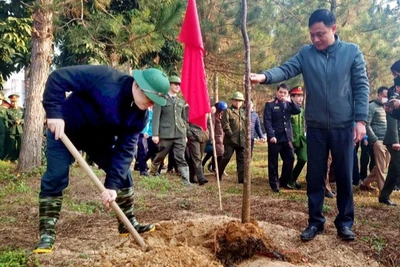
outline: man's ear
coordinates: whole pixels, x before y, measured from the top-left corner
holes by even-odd
[[[334,24],[331,29],[333,30],[331,31],[335,34],[337,29],[336,24]]]

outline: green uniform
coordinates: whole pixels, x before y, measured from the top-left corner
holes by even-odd
[[[154,175],[158,172],[159,167],[168,153],[172,149],[175,161],[178,167],[178,170],[181,174],[184,181],[189,182],[189,170],[188,165],[185,159],[185,155],[187,131],[187,105],[185,100],[168,95],[168,100],[166,105],[162,107],[159,105],[155,104],[153,108],[153,115],[152,126],[153,136],[158,136],[159,138],[158,151],[152,163],[150,173]]]
[[[232,105],[232,106],[223,113],[221,122],[224,133],[224,153],[220,163],[218,167],[219,169],[220,179],[234,152],[236,152],[237,173],[238,177],[238,182],[243,184],[244,180],[244,157],[246,134],[245,126],[245,122],[246,118],[244,110],[241,108],[237,108]]]
[[[16,109],[9,108],[6,113],[6,121],[8,128],[8,132],[9,138],[8,143],[7,158],[13,161],[18,159],[21,147],[22,136],[23,132],[24,116],[24,112],[22,108],[14,108]]]
[[[7,108],[4,106],[0,105],[0,160],[3,160],[6,154],[6,144],[5,140],[6,138],[6,130],[7,132],[6,124]]]
[[[304,117],[304,110],[300,107],[301,112],[299,113],[301,114],[291,115],[291,121],[293,133],[293,139],[292,143],[294,148],[294,151],[297,157],[297,161],[296,165],[293,170],[292,177],[292,183],[296,182],[303,168],[307,161],[307,149],[305,132]]]

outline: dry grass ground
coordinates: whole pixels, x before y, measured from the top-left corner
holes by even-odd
[[[214,254],[214,234],[217,228],[227,222],[241,218],[242,186],[237,183],[234,157],[227,170],[229,177],[223,177],[221,185],[223,209],[219,209],[217,184],[212,174],[205,172],[210,182],[204,186],[188,189],[182,186],[176,176],[168,175],[161,177],[139,177],[134,171],[136,215],[141,222],[157,222],[157,231],[143,236],[150,249],[146,252],[141,251],[132,239],[121,239],[118,235],[114,215],[103,211],[96,189],[78,166],[72,167],[70,186],[65,193],[61,218],[57,226],[57,238],[55,250],[51,255],[33,255],[29,253],[37,242],[38,232],[38,216],[37,201],[42,170],[26,174],[16,174],[13,165],[0,161],[0,266],[221,266]],[[265,233],[274,243],[284,251],[296,252],[303,256],[301,263],[291,263],[268,259],[261,256],[242,262],[240,266],[400,266],[400,208],[384,206],[378,203],[376,194],[363,192],[354,187],[356,214],[354,229],[358,238],[349,244],[338,239],[333,223],[336,213],[336,199],[325,199],[324,210],[327,220],[325,233],[309,243],[302,243],[299,238],[300,231],[307,225],[307,200],[305,189],[304,172],[301,178],[302,189],[290,191],[284,190],[277,194],[270,190],[267,178],[267,160],[266,145],[256,144],[252,167],[252,189],[251,212],[253,218],[259,222]],[[392,201],[400,203],[399,193],[393,193]],[[95,170],[100,177],[104,176],[101,171]]]

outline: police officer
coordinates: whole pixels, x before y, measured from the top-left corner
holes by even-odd
[[[224,146],[224,153],[220,163],[218,167],[220,178],[221,179],[222,175],[234,152],[236,152],[236,158],[238,178],[238,183],[244,183],[244,156],[246,132],[245,119],[246,121],[245,113],[242,107],[245,99],[241,92],[236,92],[231,96],[232,105],[227,109],[223,113],[221,123],[224,134],[223,142]]]
[[[190,181],[196,183],[196,181],[199,185],[203,185],[209,181],[204,177],[202,162],[202,158],[206,143],[209,138],[209,134],[199,126],[193,123],[189,123],[188,132],[187,131],[188,142],[187,142],[189,158],[188,161],[190,172]]]
[[[161,164],[168,153],[172,149],[177,166],[182,178],[182,182],[187,186],[191,186],[189,174],[189,168],[185,159],[185,155],[187,131],[187,105],[185,100],[178,98],[177,94],[180,90],[181,79],[176,76],[169,77],[170,87],[168,94],[168,100],[166,105],[162,107],[156,104],[153,108],[153,120],[152,124],[153,130],[153,134],[152,139],[155,144],[158,144],[159,148],[157,153],[152,163],[150,170],[150,175],[159,175],[158,170]]]
[[[294,151],[297,157],[297,162],[293,170],[292,177],[292,181],[291,179],[290,185],[295,187],[296,189],[300,189],[300,185],[297,180],[303,168],[307,161],[307,151],[305,130],[304,109],[300,108],[301,112],[299,114],[291,116],[291,123],[293,131],[293,139],[292,143],[293,145]],[[304,97],[303,96],[303,92],[302,87],[296,86],[289,91],[292,102],[296,103],[299,107],[302,105]]]
[[[264,113],[264,124],[267,135],[268,147],[268,169],[269,181],[271,188],[274,192],[279,192],[280,186],[289,189],[294,189],[288,183],[291,179],[294,160],[294,155],[292,141],[293,136],[291,122],[291,115],[298,114],[300,113],[300,109],[296,104],[292,102],[288,95],[289,87],[285,84],[280,84],[277,88],[276,96],[274,100],[266,103]],[[278,154],[280,154],[283,162],[281,177],[278,181]]]
[[[18,159],[21,147],[22,136],[23,132],[24,116],[24,112],[22,108],[18,106],[18,101],[20,96],[17,94],[13,94],[9,96],[10,102],[10,106],[6,114],[6,120],[8,128],[8,132],[9,136],[7,143],[8,143],[7,158],[13,161]]]

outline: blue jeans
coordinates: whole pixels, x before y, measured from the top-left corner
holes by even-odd
[[[72,156],[61,140],[55,140],[54,134],[49,130],[47,130],[47,151],[46,149],[47,167],[46,171],[44,174],[41,181],[41,189],[39,197],[57,197],[62,196],[63,189],[66,189],[69,183],[69,167],[74,161]],[[122,188],[127,188],[133,186],[132,176],[130,171],[128,171],[128,176],[125,180],[124,184]],[[96,155],[96,159],[98,159],[103,162],[107,155]],[[103,170],[107,173],[107,169]]]
[[[340,129],[329,129],[307,128],[307,154],[308,158],[307,173],[307,191],[309,211],[309,218],[308,222],[310,226],[315,226],[320,227],[325,223],[325,219],[322,213],[324,199],[328,154],[330,149],[332,156],[332,164],[334,164],[337,188],[337,206],[339,213],[335,220],[335,224],[336,228],[345,227],[352,227],[354,220],[354,206],[352,186],[354,151],[354,126]]]

